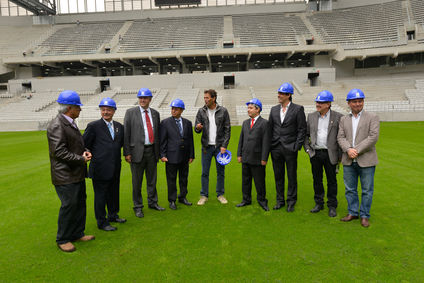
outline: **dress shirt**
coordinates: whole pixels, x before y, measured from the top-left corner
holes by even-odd
[[[215,116],[216,108],[212,110],[208,108],[207,113],[208,111],[209,127],[209,145],[215,145],[216,143],[217,125],[216,127]]]
[[[323,117],[318,111],[319,116],[318,123],[317,137],[315,149],[327,149],[327,142],[328,130],[330,118],[330,110],[328,110],[328,111]]]
[[[110,129],[109,126],[109,124],[112,130],[113,133],[114,131],[113,120],[112,120],[109,122],[102,118],[102,119],[106,124],[108,128],[109,129]],[[113,140],[114,138],[114,133],[113,136],[111,132],[112,138]]]
[[[180,125],[179,130],[181,129],[181,132],[180,133],[182,137],[184,132],[182,121],[182,118],[180,117],[181,118],[176,119],[178,118],[174,118],[174,119],[176,122],[177,123]]]
[[[257,115],[254,119],[253,117],[254,120],[253,125],[255,124],[257,120],[260,116],[259,114],[258,117]],[[252,119],[253,118],[250,118],[250,122]],[[287,111],[287,110],[286,109],[286,111]]]
[[[281,105],[280,115],[281,123],[281,125],[284,121],[284,119],[291,103],[290,101],[289,103],[286,107],[286,109],[284,113],[283,110],[283,106]]]
[[[142,120],[144,131],[145,139],[144,143],[145,145],[149,145],[151,144],[149,138],[147,126],[145,116],[145,109],[139,106],[141,113]],[[152,129],[154,130],[153,120],[152,117],[151,112],[149,107],[148,109],[146,109],[148,112],[149,117],[151,122]]]
[[[76,126],[75,120],[68,116],[64,114],[62,114],[65,118],[66,119],[69,121],[74,128],[78,129],[77,124]]]
[[[355,144],[355,140],[357,129],[360,119],[362,112],[363,111],[359,112],[357,116],[355,117],[351,112],[350,114],[352,118],[352,129],[353,133],[352,140],[352,145],[354,148]]]

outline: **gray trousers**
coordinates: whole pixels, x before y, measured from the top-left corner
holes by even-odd
[[[144,173],[146,173],[147,184],[147,188],[148,206],[150,207],[157,203],[158,199],[156,187],[157,179],[157,160],[156,160],[153,147],[145,147],[143,157],[140,163],[132,163],[130,164],[132,175],[133,198],[134,210],[138,210],[144,208],[142,195],[141,191]]]

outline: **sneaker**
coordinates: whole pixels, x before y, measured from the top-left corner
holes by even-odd
[[[198,205],[204,205],[208,200],[208,198],[204,196],[201,196],[197,204]]]
[[[226,198],[222,195],[218,197],[219,202],[222,204],[227,204],[228,202]]]

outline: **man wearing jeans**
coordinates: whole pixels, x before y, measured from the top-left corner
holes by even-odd
[[[202,145],[202,174],[201,181],[202,187],[201,192],[201,196],[197,204],[200,205],[204,205],[208,199],[209,187],[209,172],[212,158],[215,157],[216,168],[217,172],[217,180],[216,191],[218,200],[223,204],[228,203],[224,196],[225,191],[224,187],[225,167],[217,162],[216,157],[218,153],[225,153],[230,139],[230,134],[231,130],[230,119],[227,109],[221,106],[216,103],[217,95],[216,91],[212,89],[204,90],[204,96],[205,106],[199,109],[196,116],[195,127],[195,133],[202,133],[201,141]]]
[[[375,145],[379,136],[379,119],[377,115],[367,112],[363,110],[365,94],[359,89],[352,89],[347,96],[348,105],[352,112],[340,119],[338,136],[337,140],[343,152],[342,159],[343,169],[344,173],[345,193],[348,204],[348,214],[340,221],[348,222],[361,217],[361,224],[364,228],[369,226],[370,211],[374,188],[374,179],[375,167],[378,162]],[[362,192],[362,199],[360,209],[359,206],[359,201],[357,189],[358,182],[358,178],[360,179]]]

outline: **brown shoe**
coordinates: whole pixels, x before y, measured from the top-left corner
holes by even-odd
[[[76,249],[74,245],[70,242],[66,242],[68,243],[61,244],[57,244],[59,249],[63,251],[64,252],[74,252]]]
[[[368,228],[370,226],[368,218],[361,218],[361,226],[366,227],[364,228]]]
[[[344,217],[345,218],[340,219],[340,221],[347,222],[351,221],[355,219],[356,219],[360,218],[358,216],[354,216],[349,214]]]
[[[95,239],[95,236],[91,235],[85,235],[79,239],[75,240],[78,241],[85,242],[90,241]]]

